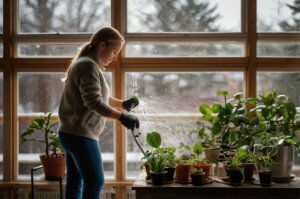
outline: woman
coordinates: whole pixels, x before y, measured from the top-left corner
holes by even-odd
[[[130,114],[118,111],[121,108],[129,111],[140,103],[137,98],[133,98],[123,101],[108,96],[109,89],[104,77],[103,72],[106,66],[116,59],[118,54],[123,46],[124,40],[122,36],[116,29],[109,27],[105,27],[96,32],[91,38],[89,43],[85,44],[71,63],[68,70],[66,78],[63,92],[59,107],[59,117],[60,121],[59,134],[59,138],[66,154],[67,179],[65,199],[99,199],[100,191],[104,183],[103,163],[101,157],[101,152],[99,144],[99,137],[105,125],[106,118],[117,119],[127,128],[133,130],[139,127],[139,120],[134,116]]]

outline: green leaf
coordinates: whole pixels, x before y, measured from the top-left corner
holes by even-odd
[[[212,125],[212,134],[215,135],[219,134],[221,132],[222,128],[222,126],[220,122],[219,121],[215,121]]]
[[[209,105],[205,104],[204,104],[199,107],[199,111],[204,115],[206,116],[209,115],[210,116],[212,112],[211,107]]]
[[[198,156],[202,154],[203,150],[204,150],[202,145],[199,143],[195,143],[192,150],[195,155]]]
[[[198,134],[200,138],[203,138],[205,134],[205,129],[203,126],[200,130],[199,128]]]
[[[220,109],[221,111],[222,105],[218,103],[214,103],[212,107],[212,112],[215,113],[219,113]]]
[[[217,94],[220,95],[221,95],[225,97],[226,96],[228,96],[228,91],[222,90],[217,91]]]
[[[150,133],[147,133],[146,140],[148,145],[154,148],[158,148],[161,144],[161,137],[159,133],[155,131],[154,131]]]

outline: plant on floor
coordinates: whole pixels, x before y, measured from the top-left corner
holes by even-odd
[[[40,154],[40,159],[43,165],[46,180],[57,180],[61,178],[61,177],[65,175],[65,158],[63,153],[63,149],[61,145],[57,136],[57,132],[53,129],[57,124],[58,126],[58,122],[53,122],[52,113],[45,113],[38,118],[33,120],[27,128],[25,132],[20,135],[21,143],[32,142],[40,142],[45,144],[44,150],[45,154]]]
[[[32,142],[40,142],[45,144],[44,152],[47,157],[52,156],[61,156],[63,149],[59,141],[57,136],[57,132],[53,129],[58,125],[58,122],[51,122],[52,118],[52,113],[44,113],[46,114],[42,115],[38,118],[33,120],[25,131],[21,134],[20,139],[21,137],[21,143]],[[40,136],[42,133],[43,135],[41,140]]]

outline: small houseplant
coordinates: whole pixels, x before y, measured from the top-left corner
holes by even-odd
[[[259,169],[258,171],[260,183],[263,186],[270,186],[272,181],[272,167],[274,163],[273,157],[272,156],[272,152],[268,150],[264,153],[258,153],[256,156],[257,164],[259,164]]]
[[[245,145],[236,150],[235,156],[239,161],[240,162],[242,167],[243,167],[244,175],[244,182],[249,182],[253,180],[254,162],[254,157],[253,153],[250,149],[249,146]]]
[[[61,177],[65,175],[65,158],[63,153],[63,149],[58,139],[56,131],[53,130],[56,125],[58,125],[58,122],[52,122],[52,113],[46,113],[38,118],[33,120],[27,128],[25,132],[20,135],[21,143],[30,142],[39,142],[44,143],[45,148],[44,149],[44,154],[40,154],[40,159],[42,163],[44,170],[46,180],[57,180]],[[43,134],[43,139],[38,138]]]
[[[191,181],[194,186],[198,186],[202,185],[204,173],[202,168],[197,164],[198,162],[196,159],[194,163],[196,166],[193,166],[191,169]]]
[[[164,162],[164,168],[166,172],[167,170],[166,177],[165,181],[172,181],[174,177],[176,162],[176,155],[175,157],[176,148],[174,147],[162,147],[161,144],[161,137],[159,132],[155,131],[147,133],[146,137],[146,141],[149,146],[153,148],[152,152],[148,150],[146,152],[146,156],[142,158],[146,160],[147,161],[143,164],[146,166],[150,166],[149,164],[149,160],[154,161],[150,158],[157,157],[164,157],[165,161]],[[150,174],[148,170],[148,175]],[[149,176],[148,179],[150,178]]]
[[[165,178],[167,171],[165,171],[166,159],[164,155],[165,154],[158,154],[153,153],[147,158],[147,162],[150,168],[151,177],[153,185],[157,186],[162,185],[164,184]]]

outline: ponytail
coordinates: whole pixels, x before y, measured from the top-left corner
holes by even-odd
[[[80,57],[84,56],[89,52],[95,49],[99,44],[100,43],[104,41],[107,44],[105,45],[109,45],[111,41],[112,42],[117,41],[121,41],[124,43],[125,41],[123,37],[115,28],[109,27],[105,27],[101,29],[100,29],[95,33],[93,35],[90,40],[90,42],[86,43],[81,46],[80,50],[77,54],[72,60],[68,67],[66,75],[63,81],[66,81],[68,77],[70,68],[71,65],[77,61]]]

